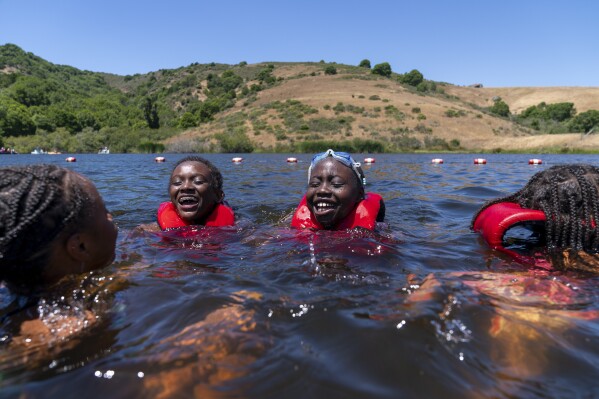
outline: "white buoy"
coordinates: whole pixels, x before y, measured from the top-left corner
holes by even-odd
[[[76,158],[74,157],[68,157],[64,160],[67,162],[76,162]]]
[[[487,162],[487,160],[482,158],[475,158],[474,160],[474,164],[486,164]]]
[[[528,163],[531,165],[538,165],[542,164],[542,160],[540,159],[529,159]]]
[[[235,163],[240,163],[244,160],[243,159],[242,157],[234,157],[233,159],[232,157],[232,162]]]
[[[288,163],[296,163],[298,162],[297,158],[293,157],[288,157],[287,160]]]
[[[164,162],[166,161],[165,157],[160,156],[155,158],[155,162],[160,163]]]
[[[434,164],[442,164],[444,163],[443,159],[439,158],[435,158],[430,161]]]
[[[375,163],[376,162],[375,158],[374,158],[369,157],[364,159],[364,163],[367,164]]]

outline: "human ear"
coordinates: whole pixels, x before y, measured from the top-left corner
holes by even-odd
[[[88,246],[84,234],[80,233],[74,233],[67,238],[66,249],[67,252],[70,257],[78,261],[83,262],[89,260],[90,256],[88,250]]]

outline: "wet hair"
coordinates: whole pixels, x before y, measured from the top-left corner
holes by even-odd
[[[222,191],[223,183],[223,178],[221,173],[217,167],[209,161],[202,157],[198,156],[188,156],[181,159],[175,164],[171,173],[180,165],[187,162],[196,162],[204,164],[209,170],[211,175],[211,185],[217,190]]]
[[[584,164],[567,164],[554,166],[535,174],[523,188],[511,195],[485,203],[472,219],[471,228],[477,216],[485,209],[494,204],[502,202],[512,202],[517,203],[524,208],[540,210],[544,212],[546,217],[546,225],[545,232],[547,245],[550,252],[556,254],[565,249],[576,251],[583,251],[593,254],[599,252],[599,168]]]
[[[91,197],[85,193],[78,181],[73,179],[75,175],[67,169],[54,165],[39,165],[31,165],[0,168],[0,279],[21,284],[35,284],[42,281],[43,269],[47,266],[53,241],[64,231],[73,231],[84,226],[88,218],[92,202]]]

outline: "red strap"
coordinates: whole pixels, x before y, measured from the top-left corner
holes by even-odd
[[[189,223],[182,219],[177,212],[175,206],[169,201],[160,204],[157,213],[157,220],[160,227],[163,230],[188,226],[194,223]],[[205,226],[229,226],[234,225],[234,213],[231,208],[223,204],[219,203],[205,221]]]
[[[360,227],[373,230],[376,224],[376,219],[379,211],[382,198],[379,194],[373,193],[366,193],[365,197],[348,216],[345,217],[334,229],[339,230],[350,229]],[[299,228],[324,229],[322,225],[317,220],[310,210],[307,205],[306,196],[304,195],[294,214],[291,224],[292,227]]]

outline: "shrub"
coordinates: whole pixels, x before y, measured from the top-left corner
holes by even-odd
[[[413,86],[417,86],[421,83],[423,82],[424,78],[422,74],[418,70],[414,69],[413,70],[403,75],[399,78],[400,82],[406,84]]]
[[[252,143],[245,133],[241,132],[228,132],[215,135],[220,144],[222,151],[226,153],[248,153],[253,152],[254,148]]]
[[[198,122],[198,121],[197,117],[192,114],[194,113],[189,112],[185,112],[181,117],[179,120],[178,125],[181,128],[185,129],[197,126]]]
[[[160,153],[164,152],[165,148],[164,144],[152,142],[142,142],[144,143],[140,143],[137,147],[138,151],[142,153]]]
[[[585,112],[581,113],[572,119],[570,123],[570,128],[572,132],[588,132],[595,127],[599,126],[599,110],[590,110]]]
[[[381,99],[380,96],[376,95],[373,95],[369,97],[369,101],[370,100],[376,101]]]
[[[386,77],[390,77],[392,72],[390,64],[387,62],[382,62],[384,63],[376,64],[372,70],[372,73],[375,74]]]
[[[405,114],[399,110],[399,109],[392,105],[389,105],[385,107],[385,113],[387,116],[391,116],[395,118],[397,120],[403,120],[405,116]]]
[[[411,111],[413,113],[419,113],[421,112],[421,108],[417,107],[413,107]]]
[[[371,64],[370,60],[366,59],[364,59],[359,63],[359,67],[367,68],[369,69],[371,68]]]
[[[326,67],[324,71],[325,75],[333,75],[337,74],[337,70],[334,66],[330,65]]]
[[[542,102],[537,105],[529,107],[518,116],[525,119],[530,118],[536,118],[544,120],[553,120],[559,122],[561,122],[571,118],[575,115],[576,111],[573,103],[566,102],[564,103],[547,104]]]
[[[332,108],[336,113],[345,112],[346,109],[343,103],[341,102],[339,102]]]
[[[458,117],[465,116],[465,112],[462,110],[458,110],[450,109],[446,111],[445,112],[445,116],[452,118],[454,117]]]
[[[490,112],[497,115],[505,117],[509,116],[510,112],[509,107],[503,100],[497,100],[489,109]]]

